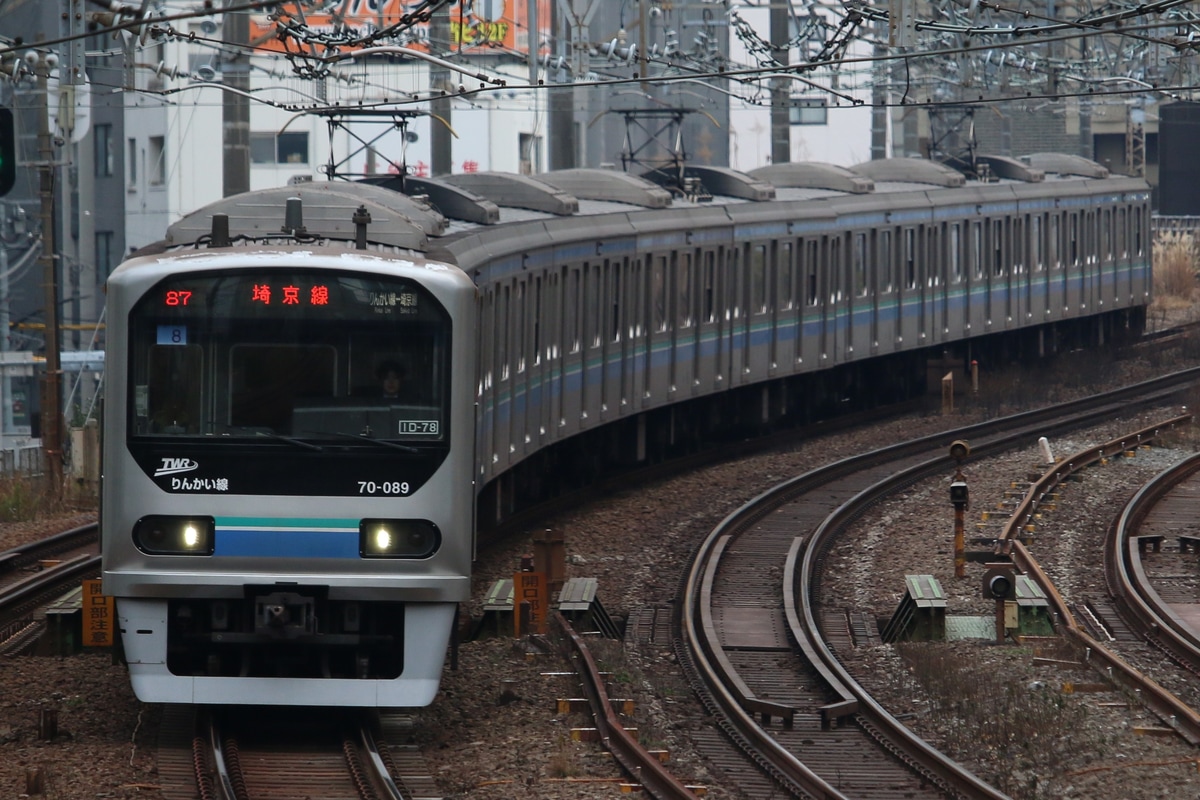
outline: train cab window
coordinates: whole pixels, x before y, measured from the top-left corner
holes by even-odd
[[[200,394],[193,389],[201,381],[203,355],[200,346],[165,344],[152,346],[149,351],[148,380],[134,395],[135,404],[146,412],[144,416],[152,430],[166,434],[197,433],[201,419]]]
[[[428,291],[409,279],[309,270],[220,273],[185,273],[169,278],[150,290],[132,309],[129,320],[129,440],[167,436],[224,437],[275,447],[284,442],[342,441],[362,437],[417,443],[445,441],[449,393],[451,325],[448,313]],[[400,374],[403,394],[388,395],[380,382],[381,367],[387,362]]]

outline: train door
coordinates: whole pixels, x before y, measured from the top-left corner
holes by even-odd
[[[786,372],[790,370],[794,359],[796,336],[793,326],[795,297],[794,292],[794,246],[791,240],[777,242],[774,263],[773,297],[771,319],[771,351],[769,357],[769,366],[772,376],[776,373],[781,364]]]
[[[1080,216],[1078,212],[1072,211],[1067,213],[1065,221],[1066,225],[1064,248],[1064,311],[1073,317],[1078,314],[1083,301],[1083,290],[1081,276],[1082,269],[1080,248],[1081,244]]]
[[[600,378],[602,382],[600,416],[603,421],[610,421],[620,413],[622,396],[620,361],[622,354],[621,307],[622,263],[605,259],[603,263],[602,294],[596,295],[602,299],[601,340],[601,359]]]
[[[554,423],[559,437],[568,436],[576,431],[579,425],[579,414],[582,407],[582,381],[578,379],[582,374],[583,357],[582,344],[582,322],[580,300],[583,294],[583,268],[576,266],[569,266],[562,269],[562,314],[559,319],[559,339],[561,350],[558,360],[558,406]]]
[[[798,317],[797,360],[809,364],[808,369],[819,369],[822,363],[822,357],[826,351],[825,344],[825,332],[821,299],[823,295],[820,283],[821,272],[820,263],[820,241],[817,237],[801,241],[802,262],[800,267],[801,293],[802,299],[797,312]]]
[[[482,463],[491,466],[493,454],[497,453],[496,396],[495,378],[496,350],[497,337],[490,333],[497,330],[497,287],[493,287],[481,294],[477,340],[478,361],[477,398],[478,406],[476,436],[476,448]],[[486,476],[476,476],[481,480],[487,480]]]
[[[585,268],[585,284],[582,299],[582,306],[585,312],[585,334],[583,372],[583,406],[581,410],[582,428],[593,425],[600,419],[603,396],[604,351],[602,331],[603,319],[606,311],[604,297],[603,263],[586,263]]]
[[[921,294],[919,276],[919,250],[917,229],[913,227],[904,227],[899,230],[902,238],[901,251],[899,302],[898,312],[899,326],[897,341],[899,350],[918,346],[918,333],[922,325]]]
[[[525,317],[527,358],[526,373],[527,412],[524,438],[530,451],[535,450],[543,444],[542,438],[546,429],[546,415],[549,395],[546,388],[547,370],[542,350],[544,331],[543,318],[544,308],[543,295],[545,278],[543,274],[534,274],[528,279]]]
[[[694,266],[697,261],[692,250],[683,250],[678,252],[675,268],[677,282],[675,323],[673,328],[669,358],[669,368],[668,391],[673,398],[682,387],[685,393],[690,393],[691,374],[683,374],[687,364],[696,356],[693,346],[696,319],[694,301],[696,290],[695,270]]]
[[[511,305],[513,289],[509,282],[504,282],[499,285],[496,310],[495,389],[496,398],[495,417],[496,438],[494,454],[498,456],[498,469],[502,471],[509,464],[512,429],[516,426],[513,420],[514,411],[511,366]]]
[[[965,315],[966,299],[965,294],[966,278],[964,252],[963,227],[961,222],[946,223],[943,240],[945,272],[945,285],[941,296],[942,312],[942,331],[944,339],[952,339],[960,337],[965,329]]]
[[[922,304],[923,314],[923,324],[920,334],[920,342],[922,346],[938,340],[943,318],[938,301],[943,289],[941,239],[939,227],[935,224],[921,225],[923,246],[921,262],[924,272],[924,295]]]
[[[988,258],[987,271],[988,293],[987,316],[987,332],[1004,329],[1008,303],[1005,265],[1006,243],[1003,221],[998,219],[988,219],[986,223],[988,234]]]
[[[1127,208],[1122,205],[1114,210],[1114,227],[1115,231],[1114,248],[1114,301],[1119,305],[1127,305],[1133,298],[1132,274],[1130,268],[1128,245],[1128,217]]]
[[[712,359],[712,353],[715,349],[715,315],[716,255],[713,249],[705,249],[696,251],[697,279],[697,289],[695,301],[696,322],[694,328],[692,367],[692,393],[706,392],[714,386],[715,374],[715,364]]]
[[[724,304],[723,310],[725,330],[724,353],[721,363],[720,369],[725,381],[725,388],[740,385],[741,381],[739,376],[744,340],[742,278],[742,250],[736,245],[725,251],[725,263],[721,272],[722,288],[720,295]]]
[[[1029,290],[1027,299],[1028,321],[1033,324],[1039,324],[1044,321],[1045,316],[1047,289],[1047,281],[1044,215],[1036,213],[1028,216],[1027,220],[1029,239]]]
[[[624,335],[620,346],[621,398],[624,412],[639,406],[642,397],[650,390],[651,377],[648,373],[649,355],[652,341],[645,318],[644,298],[646,294],[646,264],[651,264],[650,269],[652,276],[661,257],[651,255],[644,261],[638,258],[624,261],[624,280],[619,283],[623,294],[618,302],[620,307],[613,312],[623,318],[615,321],[619,331],[623,325]]]
[[[826,271],[827,281],[825,299],[826,322],[825,326],[828,336],[826,354],[830,365],[844,363],[848,337],[849,321],[845,271],[843,260],[843,245],[841,232],[822,237],[822,243],[826,253]]]
[[[848,351],[847,358],[865,358],[870,354],[872,341],[871,320],[874,316],[868,271],[868,235],[865,231],[849,233],[848,271],[849,287]],[[853,349],[858,344],[858,353]]]
[[[746,292],[745,325],[743,339],[742,381],[759,379],[766,376],[770,357],[768,330],[770,318],[770,297],[769,288],[772,284],[774,275],[772,251],[774,247],[773,241],[748,245],[746,264],[747,279],[745,284]]]
[[[1047,218],[1047,267],[1048,275],[1047,320],[1062,318],[1067,296],[1066,289],[1066,273],[1064,261],[1064,234],[1063,215],[1052,211]]]

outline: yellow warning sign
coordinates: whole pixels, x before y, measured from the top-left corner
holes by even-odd
[[[82,611],[83,645],[88,646],[113,646],[116,624],[114,597],[103,595],[101,579],[89,579],[83,581],[83,606]]]

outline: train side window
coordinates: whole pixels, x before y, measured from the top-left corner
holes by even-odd
[[[1047,260],[1051,269],[1057,270],[1061,268],[1060,217],[1056,214],[1051,214],[1048,219],[1047,238]]]
[[[983,231],[981,222],[976,221],[971,223],[970,229],[969,256],[972,279],[978,281],[984,277],[983,246]]]
[[[1025,225],[1024,218],[1018,217],[1011,221],[1012,263],[1014,274],[1022,274],[1025,270],[1025,265],[1027,244],[1023,238],[1023,233]]]
[[[852,256],[852,265],[855,297],[865,297],[868,293],[867,257],[866,259],[867,238],[865,233],[857,233],[853,235]]]
[[[516,361],[516,373],[523,373],[526,369],[526,330],[529,318],[527,302],[527,287],[525,281],[521,280],[516,283],[515,290],[515,312],[513,317],[514,329],[513,353]]]
[[[1070,267],[1079,267],[1079,218],[1077,213],[1071,213],[1068,218],[1068,245],[1067,262]]]
[[[679,283],[677,314],[678,312],[678,327],[683,328],[691,327],[693,320],[692,296],[694,276],[693,271],[693,254],[690,250],[679,254],[679,259],[677,263],[678,285]]]
[[[829,277],[830,281],[829,290],[831,304],[842,301],[845,289],[843,285],[844,267],[842,260],[842,251],[841,236],[836,234],[828,237],[822,237],[822,242],[826,250],[829,267]]]
[[[992,275],[995,277],[1001,276],[1005,274],[1004,249],[1005,240],[1004,239],[1005,230],[1002,220],[992,220]]]
[[[1117,257],[1123,259],[1128,258],[1127,211],[1125,207],[1121,207],[1117,211],[1116,240],[1116,249]]]
[[[584,294],[585,301],[584,305],[587,311],[587,334],[591,349],[601,345],[600,320],[601,296],[600,292],[602,288],[600,264],[592,264],[587,266],[587,289]],[[586,298],[592,298],[591,302],[587,302]]]
[[[806,276],[806,301],[809,306],[815,306],[819,304],[819,290],[818,271],[819,267],[818,252],[818,242],[810,239],[806,244],[806,250],[807,254],[805,266]]]
[[[493,368],[494,360],[492,348],[481,341],[480,345],[481,357],[480,369],[481,375],[479,391],[491,390],[493,383]],[[495,330],[495,291],[489,291],[484,295],[481,309],[482,325],[481,330]]]
[[[1032,270],[1035,272],[1043,272],[1045,269],[1045,250],[1043,236],[1042,216],[1039,214],[1035,214],[1030,217],[1029,223],[1030,229],[1030,239],[1033,247],[1032,254]]]
[[[532,341],[530,350],[535,366],[540,364],[542,360],[541,347],[542,295],[542,276],[537,276],[531,286],[533,295],[531,304],[534,309],[530,320],[532,328]]]
[[[1132,212],[1133,221],[1134,254],[1139,257],[1144,256],[1144,239],[1143,234],[1144,216],[1141,208],[1137,208]]]
[[[1103,220],[1102,233],[1105,239],[1105,250],[1104,257],[1106,261],[1110,262],[1114,260],[1116,253],[1116,228],[1112,225],[1113,215],[1113,210],[1105,208],[1103,212]]]
[[[961,224],[953,223],[948,226],[947,245],[947,250],[950,278],[951,282],[957,284],[963,281],[963,273],[961,231]]]
[[[912,228],[905,228],[904,233],[904,284],[906,289],[915,289],[917,285],[917,264],[916,241],[916,231]]]
[[[666,256],[654,257],[651,278],[651,292],[653,315],[652,325],[655,332],[662,332],[667,329],[666,306],[666,284],[667,262]]]
[[[500,382],[509,379],[509,347],[510,325],[510,305],[511,287],[505,285],[500,289],[497,319],[497,355],[498,375]]]
[[[791,241],[779,243],[778,257],[777,261],[780,268],[777,284],[780,301],[781,310],[791,310],[795,304],[794,283],[793,246]]]
[[[759,244],[750,248],[749,256],[750,290],[751,294],[749,306],[750,313],[755,314],[766,313],[766,287],[767,283],[766,266],[766,245]]]
[[[877,252],[876,257],[879,275],[877,291],[882,294],[891,294],[894,290],[892,236],[892,231],[888,229],[878,231],[877,242]]]
[[[715,253],[707,250],[704,255],[703,284],[703,309],[702,318],[703,322],[710,323],[715,320],[715,296],[716,280]]]
[[[609,304],[608,327],[607,337],[610,342],[619,342],[621,338],[621,282],[622,262],[612,262],[605,259],[605,269],[609,276],[608,285],[609,296],[608,300]]]
[[[567,309],[567,338],[570,354],[579,353],[581,349],[581,326],[583,315],[583,311],[581,303],[581,286],[583,278],[583,270],[579,268],[573,268],[568,272]]]

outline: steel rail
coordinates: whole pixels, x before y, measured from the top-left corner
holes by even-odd
[[[1038,584],[1046,594],[1050,606],[1062,624],[1064,633],[1085,653],[1085,661],[1095,667],[1103,668],[1112,678],[1140,691],[1144,703],[1158,716],[1168,722],[1179,735],[1193,745],[1200,744],[1200,715],[1159,684],[1137,671],[1116,653],[1091,636],[1078,625],[1066,602],[1044,571],[1017,536],[1018,531],[1031,519],[1039,502],[1059,483],[1071,475],[1105,458],[1110,454],[1123,451],[1130,446],[1152,441],[1178,426],[1192,421],[1192,414],[1186,413],[1103,444],[1073,454],[1050,468],[1033,484],[1006,523],[1002,537],[1008,544],[1014,565]],[[1119,555],[1116,559],[1118,570],[1125,561]],[[1128,597],[1114,596],[1120,601]]]
[[[855,457],[807,473],[768,490],[728,516],[699,547],[683,593],[683,636],[702,683],[727,715],[738,735],[753,743],[755,760],[768,762],[767,771],[787,785],[822,798],[843,796],[782,748],[754,722],[750,714],[760,712],[754,698],[732,674],[703,612],[706,575],[712,575],[711,562],[731,536],[751,525],[758,518],[832,476],[862,469],[876,460],[898,458],[907,453],[927,451],[953,437],[999,436],[1000,431],[1073,415],[1066,427],[1076,427],[1111,413],[1112,406],[1138,396],[1145,402],[1168,396],[1197,378],[1197,370],[1184,370],[1170,376],[1058,406],[1032,411],[892,446]],[[798,614],[793,596],[788,617],[795,640],[841,701],[831,715],[864,713],[880,727],[895,734],[904,743],[901,755],[925,774],[950,774],[957,790],[980,797],[1005,797],[969,773],[952,767],[949,759],[912,735],[909,730],[876,705],[866,692],[853,680],[829,650],[806,604],[802,604],[806,613]],[[889,488],[909,484],[948,465],[952,459],[946,456],[931,459],[870,489],[833,514],[807,547],[792,546],[785,578],[784,598],[791,597],[799,579],[799,597],[808,597],[826,537],[869,505],[872,493],[879,498]],[[998,449],[1015,446],[1027,433],[974,450],[971,461]]]
[[[584,641],[560,612],[555,612],[554,619],[566,636],[592,710],[597,730],[605,747],[610,751],[626,772],[657,800],[696,800],[696,795],[664,766],[662,762],[646,750],[620,722],[612,706],[596,663]]]

